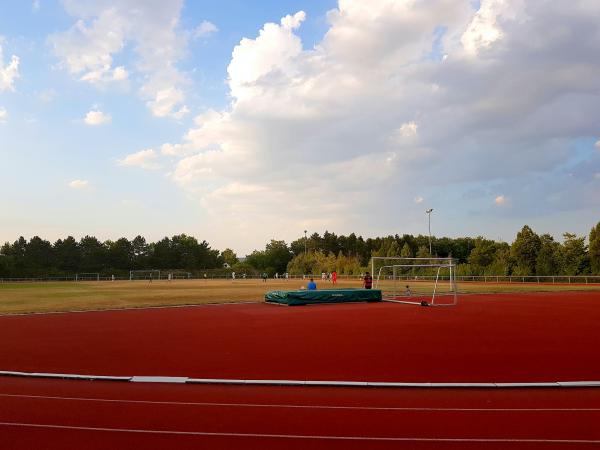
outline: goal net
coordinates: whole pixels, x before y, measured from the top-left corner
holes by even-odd
[[[100,279],[99,273],[79,273],[75,275],[75,281],[99,281]]]
[[[130,280],[161,280],[161,270],[130,270]]]
[[[376,288],[382,291],[383,300],[400,303],[417,304],[431,306],[453,306],[457,304],[456,265],[452,258],[416,258],[394,257],[372,257],[371,266]]]

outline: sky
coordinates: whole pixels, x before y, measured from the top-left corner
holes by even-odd
[[[586,236],[600,218],[600,3],[596,0],[550,2],[543,0],[269,0],[260,1],[106,0],[3,0],[0,21],[0,242],[38,235],[49,240],[90,234],[102,240],[141,235],[152,241],[180,233],[192,235],[218,249],[233,248],[240,256],[261,248],[271,239],[291,241],[312,232],[358,233],[367,238],[397,233],[426,234],[429,207],[433,236],[481,236],[511,242],[523,224],[559,239],[564,231]]]

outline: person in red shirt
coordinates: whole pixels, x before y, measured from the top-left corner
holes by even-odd
[[[332,280],[332,284],[337,284],[337,272],[334,270],[331,274]]]
[[[366,272],[365,276],[363,278],[363,285],[365,289],[371,289],[373,280],[372,277],[369,272]]]

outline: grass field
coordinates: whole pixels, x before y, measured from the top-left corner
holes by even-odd
[[[263,301],[265,292],[272,290],[294,290],[303,285],[303,281],[298,279],[285,281],[269,279],[266,283],[261,280],[193,280],[155,281],[151,283],[144,281],[91,282],[60,282],[8,283],[0,284],[0,314],[20,313],[121,308],[238,302],[249,301]],[[469,283],[459,283],[459,291],[465,293],[492,293],[589,290],[600,291],[600,285],[561,285],[529,283]],[[424,292],[430,289],[430,283],[420,282],[410,282],[411,289],[416,293]],[[357,280],[339,280],[338,287],[358,288],[362,284]],[[319,288],[330,288],[332,284],[325,282],[319,282]]]

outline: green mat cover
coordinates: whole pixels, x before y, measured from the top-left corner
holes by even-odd
[[[367,289],[331,289],[327,290],[308,290],[286,291],[272,291],[265,294],[265,301],[268,302],[289,305],[304,305],[309,304],[332,303],[361,302],[377,302],[382,300],[381,290]]]

